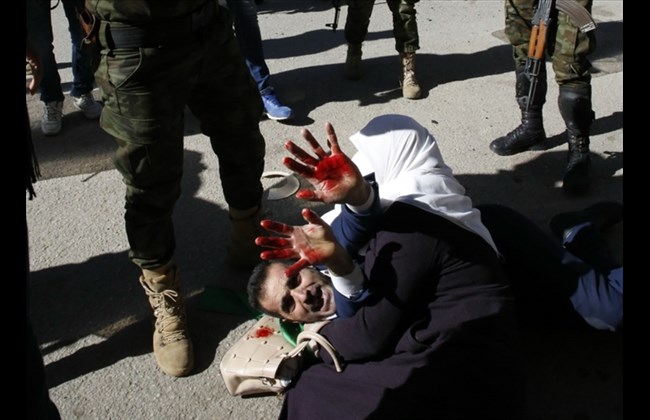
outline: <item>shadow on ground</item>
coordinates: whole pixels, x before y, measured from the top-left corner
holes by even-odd
[[[126,251],[101,255],[80,263],[53,267],[33,272],[30,279],[32,312],[36,334],[46,354],[88,336],[99,336],[102,341],[87,346],[46,366],[46,373],[51,387],[111,365],[125,358],[151,353],[151,316],[144,293],[137,281],[138,271],[128,260]],[[536,329],[525,331],[523,338],[529,365],[530,419],[582,419],[619,418],[622,410],[622,335],[588,330]],[[231,270],[222,263],[220,256],[224,253],[228,227],[227,212],[217,205],[195,197],[199,184],[198,172],[205,170],[198,152],[186,152],[186,177],[183,184],[184,195],[178,205],[175,216],[183,290],[187,297],[188,317],[196,354],[195,375],[213,365],[218,345],[230,331],[248,318],[200,308],[199,297],[205,286],[213,285],[243,292],[248,273]],[[562,174],[565,152],[545,151],[511,171],[503,171],[495,175],[457,175],[476,203],[499,203],[509,205],[525,214],[536,215],[535,221],[543,227],[554,213],[578,208],[593,201],[589,196],[577,199],[564,196],[554,183]],[[622,154],[611,159],[595,158],[593,171],[599,199],[622,200],[622,176],[614,176],[622,166]],[[269,203],[273,217],[293,223],[300,223],[299,207],[305,205],[292,198]],[[607,410],[606,416],[594,412],[592,401],[601,401]],[[613,241],[622,240],[622,228],[612,236]],[[316,211],[323,212],[329,207],[321,206]]]

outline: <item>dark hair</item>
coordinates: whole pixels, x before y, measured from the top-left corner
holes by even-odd
[[[279,314],[274,313],[267,310],[261,306],[260,301],[263,296],[263,289],[268,279],[268,269],[272,263],[264,260],[254,268],[247,285],[247,291],[249,304],[255,309],[270,316],[281,318]]]

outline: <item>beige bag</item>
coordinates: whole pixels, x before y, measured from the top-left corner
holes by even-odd
[[[234,396],[261,396],[281,394],[291,382],[301,368],[306,349],[316,344],[330,353],[338,373],[342,370],[335,350],[329,341],[315,331],[304,330],[298,334],[295,347],[285,338],[281,330],[280,319],[264,315],[226,352],[220,363],[220,369],[228,392]]]

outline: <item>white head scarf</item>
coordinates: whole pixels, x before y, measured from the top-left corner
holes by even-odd
[[[403,115],[388,114],[374,118],[362,129],[349,138],[358,150],[352,159],[364,176],[374,172],[379,191],[382,208],[387,209],[393,202],[398,201],[410,204],[426,211],[440,216],[480,236],[499,253],[490,234],[481,221],[479,211],[473,207],[471,199],[465,195],[465,189],[452,174],[452,169],[445,164],[435,139],[424,127],[411,118]],[[322,217],[330,223],[341,210],[338,204],[334,209]]]

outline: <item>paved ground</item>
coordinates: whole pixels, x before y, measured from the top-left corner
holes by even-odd
[[[247,274],[230,271],[221,261],[228,232],[226,207],[217,176],[218,165],[207,140],[188,113],[183,194],[175,213],[179,260],[188,304],[190,327],[196,350],[196,367],[191,377],[169,378],[156,369],[150,345],[150,318],[145,296],[137,281],[137,271],[126,258],[127,244],[122,222],[124,187],[110,160],[114,142],[92,121],[86,121],[66,98],[63,133],[45,139],[40,132],[41,103],[26,94],[43,178],[36,185],[38,197],[26,205],[30,234],[32,310],[35,327],[44,354],[51,395],[66,419],[274,419],[282,401],[276,398],[242,399],[228,396],[218,370],[219,358],[248,325],[246,317],[221,313],[200,295],[207,285],[243,290]],[[604,199],[623,200],[623,0],[595,1],[594,16],[597,21],[598,51],[594,54],[593,105],[597,118],[592,128],[593,189],[586,197],[566,197],[559,187],[566,156],[562,121],[556,106],[557,86],[550,81],[544,124],[550,140],[541,149],[503,158],[489,151],[488,142],[513,128],[518,122],[510,49],[503,37],[503,1],[463,1],[421,0],[417,7],[422,46],[417,56],[417,75],[426,95],[418,102],[401,98],[397,83],[399,64],[393,45],[390,14],[384,1],[377,1],[364,51],[365,79],[353,83],[342,77],[345,48],[342,30],[333,31],[325,26],[335,15],[328,0],[267,0],[260,6],[259,19],[272,81],[282,98],[298,112],[295,121],[285,124],[263,119],[260,127],[267,141],[267,170],[282,170],[283,143],[287,138],[299,139],[299,127],[306,126],[319,135],[326,120],[333,123],[341,139],[346,139],[372,117],[384,113],[401,113],[413,116],[435,134],[445,158],[476,203],[499,202],[522,211],[545,229],[551,215]],[[623,419],[623,335],[595,332],[536,332],[524,335],[529,363],[529,419]],[[71,83],[69,42],[61,6],[53,11],[56,53],[66,93]],[[269,208],[282,219],[296,220],[296,198],[269,202]],[[622,223],[609,234],[616,254],[622,262]],[[264,181],[269,188],[278,182],[277,177]],[[340,23],[344,23],[347,9],[343,6]],[[352,145],[344,140],[344,150],[352,151]]]

